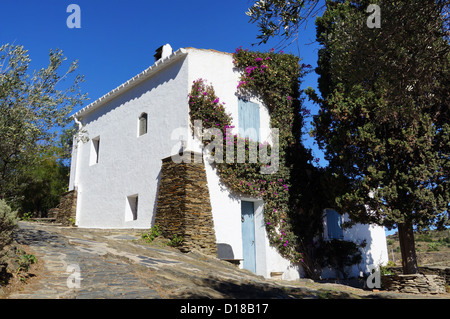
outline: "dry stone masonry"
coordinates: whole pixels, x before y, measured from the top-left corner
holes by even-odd
[[[403,293],[413,293],[417,294],[424,293],[438,294],[446,292],[445,287],[445,280],[443,276],[436,275],[412,274],[410,275],[390,275],[382,276],[382,288],[388,290],[393,291],[397,291]]]
[[[77,194],[77,190],[76,189],[63,193],[61,196],[60,202],[56,209],[53,210],[54,217],[56,222],[66,226],[71,226],[76,217]]]
[[[193,250],[199,250],[204,253],[210,255],[217,256],[217,248],[209,192],[207,184],[206,174],[203,162],[199,163],[194,163],[194,155],[201,159],[203,154],[196,154],[188,152],[184,152],[181,163],[174,162],[171,156],[162,160],[161,177],[159,187],[156,213],[155,224],[160,226],[162,235],[167,238],[172,239],[175,235],[183,238],[183,243],[179,250],[186,252]]]

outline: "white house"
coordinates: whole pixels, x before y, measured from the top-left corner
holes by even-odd
[[[74,143],[70,176],[69,190],[77,189],[76,226],[88,228],[124,228],[147,229],[154,224],[161,168],[161,160],[177,153],[181,146],[201,153],[200,142],[192,137],[189,116],[188,94],[194,81],[202,77],[213,85],[216,93],[226,104],[226,109],[236,121],[239,117],[239,98],[235,91],[241,75],[234,68],[232,54],[209,50],[183,48],[173,52],[169,44],[158,49],[155,56],[156,62],[147,69],[76,113],[74,117],[75,121],[86,130],[90,141]],[[284,280],[302,277],[302,270],[286,261],[269,245],[263,220],[264,204],[262,200],[253,198],[242,198],[231,194],[221,183],[213,167],[205,160],[205,167],[216,240],[220,246],[227,247],[233,259],[242,260],[241,266],[265,277],[281,273]],[[344,232],[344,238],[358,241],[366,239],[368,243],[363,263],[352,273],[362,270],[367,273],[369,266],[387,262],[387,251],[384,229],[380,227],[359,225]],[[260,140],[270,142],[269,112],[261,101],[251,99],[258,111]],[[240,123],[234,123],[237,128]]]

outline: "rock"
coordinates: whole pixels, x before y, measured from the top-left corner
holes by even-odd
[[[438,294],[446,292],[445,287],[445,280],[441,275],[437,275],[410,274],[412,275],[387,275],[382,277],[382,288],[386,290],[393,291],[397,291],[403,293],[412,293],[416,294],[421,293],[425,293]]]

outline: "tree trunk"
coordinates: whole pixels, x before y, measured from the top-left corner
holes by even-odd
[[[410,222],[406,223],[398,224],[398,229],[400,245],[401,252],[402,258],[402,266],[404,274],[414,274],[418,273],[417,258],[416,256],[415,245],[413,230],[413,226]]]

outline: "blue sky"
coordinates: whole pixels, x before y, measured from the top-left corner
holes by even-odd
[[[92,102],[153,64],[155,49],[168,42],[174,50],[183,47],[192,47],[232,52],[238,47],[268,51],[279,42],[274,40],[265,45],[251,47],[257,41],[258,25],[249,23],[249,18],[245,13],[252,4],[252,0],[230,0],[224,1],[190,0],[157,1],[151,0],[27,0],[23,1],[11,0],[2,0],[0,18],[0,44],[13,43],[22,45],[27,49],[32,60],[31,69],[38,69],[47,65],[49,49],[62,49],[69,61],[79,59],[79,73],[85,75],[86,82],[82,85],[83,92],[87,92],[90,99],[85,105]],[[310,21],[307,30],[303,32],[300,41],[283,50],[303,58],[303,63],[315,66],[317,61],[317,48],[314,21]],[[81,12],[81,28],[68,28],[66,22],[71,13],[66,10],[71,3],[79,5]],[[306,78],[302,88],[309,86],[316,87],[317,77],[314,72]],[[313,144],[313,140],[308,138],[306,145],[312,148],[316,157],[323,158],[322,154]],[[311,103],[306,102],[313,115],[317,113],[317,107]],[[324,165],[323,159],[320,163]]]

